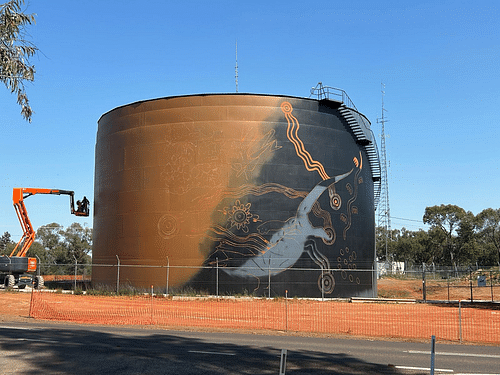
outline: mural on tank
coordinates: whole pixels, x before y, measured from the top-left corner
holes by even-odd
[[[372,167],[364,147],[356,139],[338,108],[342,103],[323,104],[313,100],[267,96],[220,95],[216,96],[179,98],[156,104],[164,113],[157,121],[157,137],[144,133],[150,109],[127,106],[128,113],[106,114],[99,128],[102,133],[96,148],[96,199],[95,228],[93,263],[105,263],[119,248],[122,264],[160,263],[162,269],[150,270],[127,268],[119,272],[133,285],[167,284],[165,265],[169,266],[169,282],[171,289],[188,287],[214,294],[248,293],[258,295],[282,295],[315,297],[328,296],[373,295],[374,227],[374,207]],[[113,276],[102,267],[93,267],[93,279],[111,284]],[[123,121],[135,132],[133,145],[129,146],[124,142]],[[135,110],[141,113],[137,124],[128,119]],[[153,193],[158,204],[149,203]],[[115,143],[119,152],[111,151]],[[115,157],[122,152],[123,158]]]
[[[287,121],[286,138],[292,144],[297,157],[302,161],[305,170],[315,175],[319,182],[309,191],[298,191],[284,185],[275,183],[268,183],[261,185],[247,185],[223,194],[234,199],[233,203],[217,211],[226,217],[226,224],[210,227],[210,238],[214,245],[207,264],[219,266],[227,275],[256,281],[256,289],[267,282],[267,278],[276,276],[293,267],[302,255],[307,255],[321,271],[317,284],[320,292],[330,294],[335,290],[335,277],[332,271],[334,265],[336,269],[340,269],[339,276],[353,283],[360,284],[360,277],[349,272],[356,269],[356,250],[348,247],[339,248],[336,244],[342,241],[347,242],[349,230],[358,211],[356,203],[360,186],[363,182],[361,174],[363,167],[363,157],[361,151],[353,155],[351,168],[343,173],[335,176],[329,176],[321,162],[314,159],[300,138],[300,123],[293,115],[293,106],[288,102],[283,102],[280,107]],[[298,204],[294,215],[282,220],[259,217],[260,210],[266,211],[262,201],[253,197],[261,197],[268,194],[281,195],[284,200],[294,200],[292,207]],[[279,152],[280,147],[275,139],[268,137],[260,142],[262,152],[272,150]],[[327,255],[321,252],[318,242],[329,248]],[[330,261],[332,251],[337,250],[338,256]],[[332,213],[338,214],[336,218],[332,218]],[[346,192],[341,196],[338,191]],[[335,219],[340,221],[334,226]],[[255,161],[259,156],[250,159]],[[337,241],[338,235],[342,239]]]

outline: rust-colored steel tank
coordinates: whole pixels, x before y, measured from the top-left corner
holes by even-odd
[[[373,276],[375,262],[374,229],[375,191],[380,172],[369,121],[349,104],[341,101],[308,99],[295,97],[245,94],[209,94],[164,98],[134,103],[111,110],[99,119],[96,147],[93,266],[92,277],[94,285],[129,285],[142,288],[152,285],[159,291],[191,288],[213,294],[248,293],[259,295],[284,295],[286,289],[289,296],[330,297],[359,295],[374,296],[376,282]]]

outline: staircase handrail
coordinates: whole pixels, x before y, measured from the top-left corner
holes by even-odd
[[[310,96],[317,96],[318,100],[326,99],[330,99],[330,96],[335,97],[340,97],[341,99],[340,101],[348,107],[353,109],[359,112],[355,106],[353,102],[348,95],[343,89],[327,86],[323,86],[322,82],[319,82],[315,87],[311,88],[310,92]]]

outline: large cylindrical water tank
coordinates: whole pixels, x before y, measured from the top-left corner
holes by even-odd
[[[289,296],[327,297],[353,295],[374,296],[374,240],[374,158],[370,156],[367,147],[372,141],[363,127],[369,124],[361,114],[341,102],[281,96],[241,94],[214,94],[163,98],[134,103],[111,110],[99,119],[96,146],[93,261],[92,280],[94,284],[115,285],[119,274],[119,284],[143,288],[153,285],[160,291],[188,288],[209,293],[252,293],[258,295],[283,295],[286,289]]]

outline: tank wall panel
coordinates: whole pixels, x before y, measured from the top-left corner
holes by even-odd
[[[219,292],[230,293],[250,292],[265,296],[267,283],[272,280],[273,292],[281,296],[286,288],[301,296],[337,296],[374,294],[370,271],[374,262],[374,226],[373,185],[370,168],[364,148],[358,145],[349,127],[337,109],[328,107],[315,100],[275,96],[230,94],[224,95],[200,95],[157,99],[120,107],[103,115],[99,121],[96,148],[93,268],[93,281],[97,284],[116,284],[116,268],[103,265],[117,264],[117,255],[124,266],[120,271],[120,279],[137,287],[161,286],[167,283],[166,264],[170,265],[168,282],[171,288],[193,288],[215,293],[215,271],[218,266]]]

